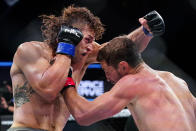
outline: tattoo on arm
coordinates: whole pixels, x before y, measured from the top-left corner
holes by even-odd
[[[33,92],[34,93],[33,89],[31,88],[33,87],[29,87],[27,82],[25,82],[23,86],[19,86],[17,85],[14,89],[14,95],[13,93],[14,98],[14,102],[16,106],[16,108],[17,108],[28,102],[30,102],[30,98]]]

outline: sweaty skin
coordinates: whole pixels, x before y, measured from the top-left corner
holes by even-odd
[[[64,102],[62,95],[57,94],[56,98],[51,99],[53,94],[49,91],[54,91],[54,89],[47,86],[49,90],[46,89],[44,85],[39,87],[38,84],[42,84],[40,79],[45,78],[41,77],[47,73],[45,70],[42,74],[42,70],[48,69],[53,63],[53,59],[51,50],[46,43],[38,42],[32,41],[34,42],[23,43],[18,49],[14,57],[13,64],[10,72],[12,79],[14,102],[15,107],[14,112],[14,121],[11,127],[26,127],[56,131],[61,131],[64,126],[69,116],[69,112]],[[35,76],[31,76],[36,74],[38,78]],[[25,49],[31,49],[30,51]],[[70,60],[64,60],[68,62]],[[28,57],[31,58],[32,59],[28,59]],[[66,66],[66,63],[63,64]],[[32,84],[30,83],[35,82]]]
[[[17,50],[14,57],[13,62],[10,73],[11,75],[14,92],[13,93],[15,101],[14,102],[15,106],[14,113],[14,121],[11,127],[27,127],[47,130],[52,131],[61,131],[64,127],[70,115],[65,103],[63,97],[60,93],[64,85],[70,67],[71,61],[70,57],[66,55],[59,55],[53,56],[52,50],[49,45],[43,42],[31,41],[33,42],[27,42],[20,45]],[[93,42],[93,32],[89,30],[88,26],[85,26],[82,31],[84,37],[76,48],[75,56],[72,61],[73,73],[73,77],[76,81],[82,78],[81,74],[86,70],[82,70],[85,65],[88,55],[83,55],[88,53],[86,52],[92,48],[88,46]]]
[[[127,106],[132,114],[135,121],[140,131],[158,131],[156,130],[163,131],[195,131],[196,129],[195,123],[196,123],[194,108],[195,101],[188,88],[186,83],[181,79],[168,72],[159,71],[155,71],[150,69],[142,69],[141,73],[135,76],[134,76],[133,80],[135,84],[135,88],[139,88],[132,92],[136,94],[132,96],[134,97]],[[127,76],[129,80],[133,76]]]
[[[121,78],[111,66],[107,66],[103,61],[102,66],[105,72],[110,70],[108,74],[106,73],[108,79],[117,82],[112,88],[111,90],[96,98],[94,101],[90,102],[86,100],[82,97],[77,94],[76,90],[72,87],[66,89],[65,94],[66,98],[66,102],[72,114],[77,121],[81,125],[89,125],[93,123],[110,117],[119,112],[126,107],[128,108],[132,115],[140,131],[195,131],[196,127],[195,123],[196,123],[195,113],[196,109],[196,101],[190,92],[185,81],[175,76],[171,73],[162,71],[157,71],[152,69],[145,64],[141,64],[135,71],[130,73]]]
[[[64,84],[71,64],[73,71],[72,76],[77,86],[82,78],[89,64],[96,62],[96,57],[99,50],[101,48],[107,43],[101,45],[97,44],[94,40],[94,32],[86,25],[81,28],[76,25],[72,25],[75,27],[81,29],[84,36],[82,40],[76,48],[75,56],[72,60],[67,56],[59,54],[55,56],[52,55],[52,49],[46,43],[42,42],[33,41],[24,43],[19,46],[14,56],[13,63],[10,73],[12,79],[14,102],[14,119],[13,123],[11,127],[26,127],[49,130],[50,131],[61,131],[64,127],[70,115],[70,114],[64,100],[63,96],[59,93],[62,89]],[[148,37],[143,33],[142,26],[131,33],[127,35],[130,39],[132,39],[138,43],[138,47],[143,51],[146,47],[152,37]],[[142,23],[145,27],[146,25],[145,21]]]

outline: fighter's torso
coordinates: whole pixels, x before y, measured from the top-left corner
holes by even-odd
[[[62,96],[61,93],[52,103],[48,103],[37,93],[36,93],[29,83],[25,77],[24,72],[13,62],[10,73],[12,78],[13,93],[14,99],[14,107],[15,105],[14,114],[14,122],[12,126],[13,127],[29,127],[33,128],[44,129],[52,131],[61,131],[65,125],[68,119],[70,114],[66,106]],[[53,59],[54,61],[51,50],[43,47],[46,46],[42,43],[36,42],[32,43],[35,44],[41,48],[43,48],[42,52],[44,53],[42,55],[44,59],[47,59],[51,66]]]
[[[192,131],[196,130],[196,127],[194,123],[196,122],[193,107],[193,101],[192,101],[190,93],[187,86],[184,82],[184,81],[176,77],[170,73],[162,72],[157,72],[158,75],[154,78],[148,81],[147,80],[148,84],[144,83],[146,82],[141,83],[148,86],[143,88],[144,92],[140,95],[136,95],[138,96],[127,106],[131,112],[133,116],[140,131],[158,131],[156,130],[163,131]]]
[[[34,128],[47,129],[53,131],[57,131],[62,130],[62,129],[65,125],[70,115],[70,114],[65,103],[61,94],[59,94],[59,95],[53,103],[49,103],[45,102],[43,98],[35,92],[26,79],[24,74],[14,61],[10,72],[12,78],[12,82],[14,93],[15,104],[14,119],[14,123],[11,127],[30,127]],[[96,61],[96,57],[98,48],[100,47],[99,45],[95,43],[93,48],[93,52],[91,52],[89,56],[81,58],[80,61],[78,61],[76,65],[80,65],[74,68],[72,73],[72,77],[76,83],[76,86],[78,86],[80,81],[82,78],[89,64],[90,64]],[[34,46],[40,50],[41,56],[42,58],[47,60],[49,64],[47,65],[52,65],[52,64],[55,60],[55,56],[52,55],[52,51],[49,47],[49,46],[42,42],[37,42],[33,41],[32,44],[36,44]]]

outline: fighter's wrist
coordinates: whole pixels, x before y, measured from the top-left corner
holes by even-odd
[[[57,47],[56,54],[63,54],[71,56],[74,56],[75,52],[75,46],[72,44],[67,43],[63,42],[59,42]]]
[[[148,36],[154,36],[144,27],[142,27],[144,34]]]
[[[62,93],[67,89],[71,87],[75,88],[75,83],[73,79],[71,78],[73,77],[67,77],[66,82],[62,90],[61,89],[61,93]]]
[[[70,88],[75,88],[75,85],[71,85],[67,86],[65,88],[65,85],[61,91],[61,94],[63,94],[63,92]]]

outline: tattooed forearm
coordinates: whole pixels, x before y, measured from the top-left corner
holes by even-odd
[[[28,102],[30,102],[30,98],[33,92],[34,92],[32,88],[28,86],[27,82],[25,82],[23,86],[19,86],[17,85],[14,89],[14,101],[16,108],[17,108]]]

